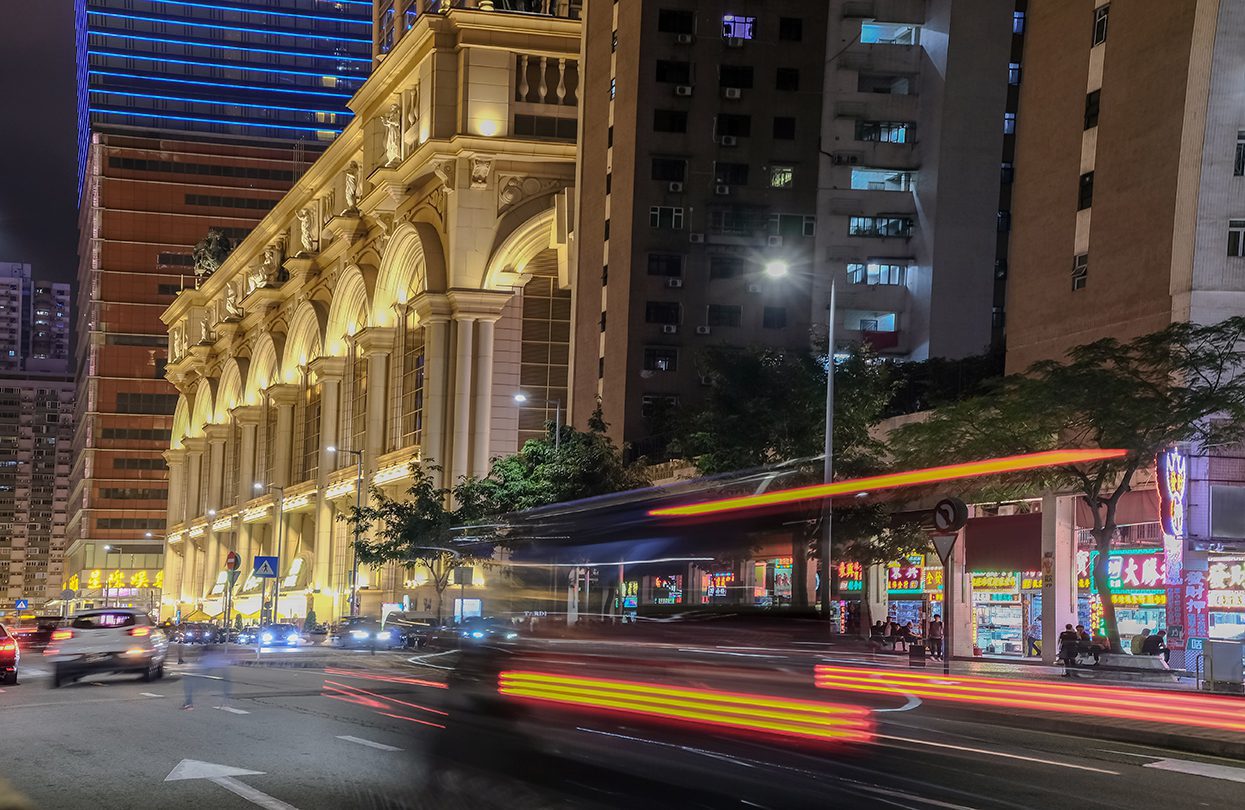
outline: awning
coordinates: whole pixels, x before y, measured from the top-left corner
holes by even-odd
[[[975,518],[969,520],[965,529],[965,552],[967,569],[971,572],[1000,571],[1027,571],[1040,570],[1042,545],[1041,533],[1042,513],[1021,514]]]
[[[1160,497],[1156,489],[1131,490],[1120,497],[1116,513],[1116,525],[1120,526],[1156,522],[1160,519]],[[1093,528],[1094,524],[1093,512],[1083,498],[1076,498],[1075,522],[1078,528]]]

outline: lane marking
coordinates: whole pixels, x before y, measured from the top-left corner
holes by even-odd
[[[261,772],[193,760],[184,759],[165,778],[164,782],[202,779],[213,783],[266,810],[298,810],[291,805],[237,780],[236,776],[265,775]]]
[[[228,706],[217,706],[216,709],[234,714],[241,715],[246,715],[251,713],[249,711],[236,708]]]
[[[401,751],[404,749],[397,747],[348,735],[338,735],[337,739],[346,741],[380,750],[389,751]]]
[[[954,750],[970,753],[1029,762],[1110,775],[1122,775],[1116,771],[1021,755],[945,743],[886,735],[876,734],[875,739]]]
[[[907,801],[913,801],[950,810],[975,810],[977,809],[964,805],[952,803],[900,791],[891,790],[850,780],[843,780],[849,784],[845,787],[859,791],[880,794]]]
[[[220,676],[186,672],[180,674],[183,677],[193,677],[217,680],[224,680],[224,677]]]
[[[427,663],[426,659],[448,655],[459,652],[456,649],[442,652],[428,654],[420,656],[414,656],[407,659],[408,662],[419,666],[444,670],[453,670],[455,667],[448,667],[435,664]]]
[[[1142,754],[1133,752],[1121,751],[1109,749],[1100,749],[1096,748],[1092,750],[1096,750],[1102,752],[1147,759],[1158,759],[1160,758],[1149,754]]]
[[[143,692],[139,695],[152,698],[163,698],[164,695],[147,692]]]
[[[1182,773],[1199,776],[1236,782],[1245,783],[1245,769],[1195,761],[1176,759],[1161,759],[1155,762],[1145,763],[1142,767]]]
[[[716,650],[691,648],[682,648],[677,651],[696,654],[724,655],[741,657],[773,659],[774,658],[785,658],[788,656],[780,655],[769,655],[753,653],[735,652],[720,649]]]
[[[906,694],[905,696],[907,699],[904,706],[895,708],[885,708],[875,709],[872,711],[881,713],[896,712],[903,712],[912,710],[922,705],[922,699],[914,695]]]

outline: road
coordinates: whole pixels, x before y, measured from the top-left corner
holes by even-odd
[[[641,721],[611,713],[547,710],[474,714],[465,726],[457,725],[456,696],[442,686],[457,655],[422,657],[393,653],[297,668],[235,666],[211,672],[173,666],[166,680],[146,684],[130,678],[102,678],[52,690],[37,666],[28,666],[22,685],[0,689],[4,753],[0,774],[39,808],[349,808],[499,808],[626,807],[671,804],[692,807],[897,807],[947,810],[1044,807],[1232,807],[1239,806],[1245,767],[1241,762],[1026,728],[1022,719],[1001,714],[991,721],[891,695],[864,700],[876,724],[874,740],[860,744],[794,744],[753,735]],[[753,672],[745,683],[722,665],[705,687],[761,689]],[[193,710],[182,710],[186,682],[201,687]],[[603,665],[584,655],[581,670],[598,673]],[[659,677],[632,665],[626,676],[635,679]],[[232,695],[223,699],[224,679],[228,679]]]

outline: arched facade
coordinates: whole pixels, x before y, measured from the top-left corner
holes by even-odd
[[[352,584],[350,527],[341,518],[356,501],[361,471],[363,498],[373,485],[398,495],[406,488],[412,462],[435,463],[445,483],[487,472],[491,458],[518,445],[520,416],[509,392],[523,384],[524,285],[534,273],[566,293],[565,244],[554,208],[574,181],[574,142],[512,138],[502,130],[464,151],[459,116],[431,107],[431,71],[465,68],[460,102],[474,110],[471,66],[515,70],[513,53],[459,44],[456,9],[428,21],[435,41],[408,65],[389,58],[356,99],[356,118],[258,227],[198,289],[184,291],[163,316],[172,334],[211,334],[211,346],[174,341],[167,376],[183,392],[168,453],[171,491],[164,616],[198,610],[218,616],[227,584],[220,572],[224,554],[233,549],[245,559],[281,554],[280,617],[336,618],[351,611],[350,595],[358,591],[360,613],[379,614],[381,603],[427,604],[427,587],[394,567],[362,571]],[[499,13],[472,25],[497,23],[494,45],[517,33],[510,49],[577,58],[579,22]],[[233,596],[240,613],[256,619],[261,608],[259,580],[243,575]],[[414,134],[394,147],[381,120],[396,111]]]

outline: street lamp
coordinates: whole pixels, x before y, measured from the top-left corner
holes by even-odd
[[[356,517],[354,529],[354,543],[352,549],[351,602],[350,617],[357,617],[359,613],[358,582],[358,555],[357,548],[360,541],[360,534],[361,526],[359,512],[361,511],[363,488],[363,450],[338,449],[334,446],[328,446],[327,451],[335,454],[339,452],[356,455],[357,465],[356,496]]]
[[[543,398],[539,398],[533,401],[554,405],[555,409],[555,453],[560,453],[561,419],[561,404],[560,399],[549,400]],[[525,393],[520,392],[515,394],[513,398],[515,402],[521,405],[534,400]]]
[[[120,547],[115,547],[107,544],[102,547],[105,553],[105,564],[104,568],[107,569],[108,565],[108,557],[112,551],[117,552],[119,565],[121,561],[121,555],[123,551]],[[108,579],[104,580],[104,608],[110,607],[110,596],[108,584]]]
[[[764,267],[763,271],[766,276],[773,279],[779,279],[787,277],[790,273],[790,267],[787,261],[781,260],[770,260]]]
[[[275,490],[279,493],[279,499],[276,505],[278,511],[276,528],[277,536],[277,551],[276,558],[277,562],[274,580],[273,608],[271,615],[271,623],[275,624],[279,617],[279,607],[280,581],[282,569],[283,529],[284,495],[284,490],[282,486],[270,484],[266,485],[257,481],[254,485],[255,491],[259,492]],[[262,598],[261,594],[261,613],[262,611]]]

